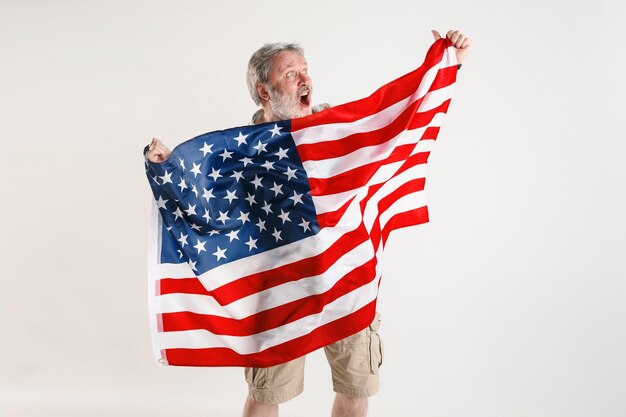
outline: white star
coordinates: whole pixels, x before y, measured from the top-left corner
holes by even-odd
[[[185,211],[187,214],[187,216],[196,215],[196,213],[195,209],[196,205],[192,205],[190,203],[188,209],[185,209]]]
[[[206,189],[205,187],[204,191],[203,196],[208,203],[211,198],[215,198],[215,196],[213,194],[213,193],[212,189]]]
[[[267,161],[265,163],[261,165],[261,166],[265,168],[269,171],[271,169],[275,169],[273,165],[274,165],[275,162],[271,162]]]
[[[177,252],[179,255],[179,259],[183,257],[183,254],[181,250],[177,250]]]
[[[166,226],[166,229],[168,232],[171,231],[172,227],[170,226]]]
[[[288,212],[284,212],[281,208],[281,214],[277,216],[282,219],[283,223],[283,224],[288,221],[290,222],[291,220],[289,218],[289,214]]]
[[[255,178],[251,183],[255,185],[255,191],[258,187],[262,187],[261,180],[262,182],[263,177],[259,177],[256,175],[255,174]]]
[[[240,216],[236,219],[242,221],[242,224],[246,224],[245,223],[250,221],[249,218],[249,214],[250,213],[241,211],[240,214]]]
[[[219,174],[220,170],[217,170],[213,168],[211,168],[212,170],[211,174],[207,175],[210,177],[213,177],[215,181],[219,178],[223,176]]]
[[[166,171],[164,176],[160,176],[161,180],[162,178],[162,183],[163,185],[169,183],[173,183],[171,179],[171,177],[172,173],[168,173],[168,171]]]
[[[238,236],[237,235],[239,231],[237,230],[233,230],[225,235],[229,237],[229,242],[232,242],[234,239],[239,240]]]
[[[197,244],[193,246],[198,252],[199,255],[202,251],[206,251],[207,250],[203,247],[206,243],[206,241],[202,241],[199,239],[197,239]]]
[[[265,221],[264,221],[260,219],[259,220],[256,224],[257,227],[259,227],[259,232],[264,231],[262,230],[267,230],[265,226]]]
[[[184,172],[186,168],[184,164],[184,160],[181,158],[179,158],[179,164],[181,167],[183,172]]]
[[[259,141],[257,145],[253,147],[253,148],[257,150],[257,154],[259,154],[263,151],[267,151],[266,147],[267,146],[260,141]]]
[[[236,179],[237,184],[239,180],[243,178],[243,171],[234,171],[231,177]]]
[[[216,234],[220,234],[220,231],[215,229],[209,231],[209,236],[212,236]]]
[[[180,191],[182,194],[183,189],[187,189],[188,188],[185,182],[184,181],[184,180],[181,176],[181,180],[179,184],[177,185],[180,187]]]
[[[292,169],[289,167],[287,167],[287,171],[283,174],[287,176],[287,181],[291,180],[291,179],[296,177],[296,174],[297,170],[293,169]]]
[[[221,156],[223,159],[224,162],[227,159],[229,159],[233,157],[231,156],[233,152],[228,152],[225,148],[222,153],[218,155]]]
[[[211,220],[210,215],[208,209],[205,208],[205,212],[203,216],[201,217],[205,218],[207,223]]]
[[[294,195],[288,198],[293,200],[293,204],[294,206],[298,203],[299,203],[303,204],[302,199],[303,194],[299,194],[294,191]]]
[[[166,203],[170,200],[166,200],[162,199],[162,196],[159,196],[159,198],[156,202],[157,206],[159,209],[164,208],[166,208]]]
[[[248,196],[244,199],[252,206],[254,204],[256,204],[256,201],[253,194],[248,193]]]
[[[219,211],[220,215],[217,220],[221,221],[224,225],[226,221],[230,219],[227,214],[229,212],[223,212]]]
[[[227,196],[223,197],[223,199],[227,199],[232,205],[232,200],[237,199],[239,198],[236,195],[236,191],[232,191],[226,190],[227,194]]]
[[[283,194],[282,189],[282,185],[279,185],[274,182],[274,186],[270,188],[271,190],[275,192],[275,197],[279,195],[279,194]]]
[[[252,239],[252,238],[250,235],[248,242],[244,243],[249,246],[249,248],[250,252],[253,248],[256,249],[257,249],[256,243],[257,241],[257,239]]]
[[[273,129],[270,130],[271,133],[272,131],[272,135],[271,137],[282,134],[280,132],[280,130],[283,128],[277,126],[279,125],[275,124]]]
[[[172,213],[175,215],[175,220],[178,220],[179,217],[183,218],[183,214],[179,207],[177,207],[176,211]]]
[[[192,169],[191,170],[194,174],[194,178],[199,174],[201,174],[200,167],[201,164],[192,163],[193,165]]]
[[[270,207],[272,206],[267,202],[266,202],[264,206],[261,208],[267,213],[265,214],[273,213],[273,212]]]
[[[282,239],[280,235],[282,233],[275,228],[274,229],[274,233],[271,234],[275,237],[276,241],[277,242]]]
[[[198,192],[195,185],[196,184],[192,185],[192,191],[197,199],[198,196]]]
[[[225,253],[227,249],[222,249],[218,246],[217,245],[217,250],[212,254],[215,255],[217,257],[216,261],[218,261],[222,258],[224,258],[226,259]]]
[[[247,143],[246,139],[248,135],[242,135],[241,131],[240,133],[239,131],[239,136],[234,138],[238,143],[238,147],[239,146],[243,143],[243,144],[247,144]]]
[[[279,147],[279,151],[278,152],[273,155],[275,155],[279,157],[279,160],[281,160],[284,158],[288,158],[287,151],[288,153],[288,149],[283,150],[282,147]]]
[[[193,271],[197,271],[196,266],[196,262],[194,261],[189,260],[188,262],[190,267]]]
[[[243,157],[245,158],[238,160],[244,164],[244,168],[247,167],[248,164],[253,162],[252,159],[251,159],[247,157]]]
[[[201,231],[201,227],[200,226],[195,224],[196,223],[191,223],[191,227],[192,229],[197,231]]]
[[[187,239],[188,235],[183,235],[181,231],[180,236],[180,238],[176,240],[180,242],[182,246],[180,247],[185,247],[183,246],[188,245]]]
[[[212,149],[213,144],[209,145],[206,144],[206,142],[204,142],[204,146],[200,149],[199,150],[203,152],[203,156],[206,156],[208,152],[209,153],[212,153],[211,147]]]
[[[307,232],[305,231],[310,230],[309,223],[310,225],[310,221],[305,221],[303,217],[302,220],[302,222],[298,225],[303,228],[303,232]]]

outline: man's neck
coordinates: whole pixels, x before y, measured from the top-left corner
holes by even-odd
[[[258,124],[276,121],[279,119],[276,119],[270,111],[269,112],[262,108],[253,113],[252,122],[254,124]]]

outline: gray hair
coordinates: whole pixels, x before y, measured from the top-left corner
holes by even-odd
[[[247,83],[250,94],[253,100],[257,105],[261,105],[262,101],[256,89],[257,83],[268,86],[269,80],[269,75],[271,68],[273,57],[283,51],[294,51],[299,53],[304,57],[304,51],[302,47],[294,43],[268,43],[259,48],[251,57],[249,61],[247,75]]]

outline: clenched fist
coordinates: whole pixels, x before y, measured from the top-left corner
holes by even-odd
[[[158,163],[166,161],[169,157],[172,151],[166,147],[159,139],[153,138],[149,146],[149,150],[146,154],[146,158],[151,162]]]
[[[456,53],[457,61],[460,65],[464,60],[468,53],[471,46],[470,39],[465,35],[461,33],[457,30],[449,30],[445,36],[453,43],[453,45],[456,49]],[[433,35],[436,41],[437,40],[442,38],[438,31],[432,30]]]

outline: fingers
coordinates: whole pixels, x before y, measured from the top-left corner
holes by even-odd
[[[431,30],[431,31],[433,35],[435,40],[437,40],[441,39],[441,36],[439,32],[435,30]]]
[[[458,49],[468,48],[471,44],[468,37],[457,30],[449,30],[446,35],[448,39],[452,42],[454,47]]]

